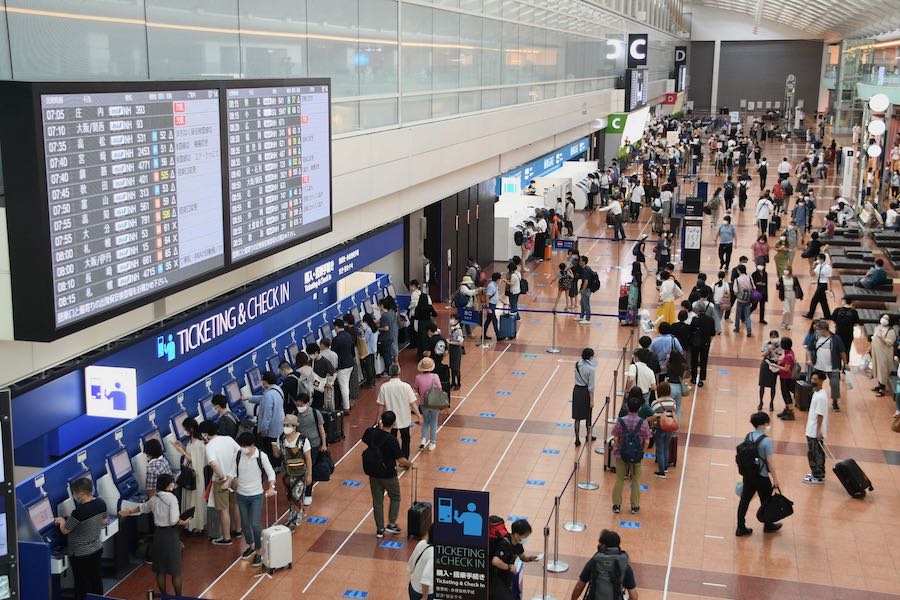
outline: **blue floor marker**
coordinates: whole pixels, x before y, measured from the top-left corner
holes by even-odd
[[[619,522],[620,527],[627,528],[639,529],[641,526],[639,522],[629,521],[627,521],[623,520]]]
[[[556,449],[543,449],[543,454],[553,455],[557,455],[560,454],[560,450]]]
[[[379,544],[380,547],[388,549],[393,549],[395,550],[403,548],[403,543],[398,541],[384,541]]]
[[[343,594],[342,598],[351,598],[364,599],[368,597],[368,592],[359,590],[346,590]]]
[[[514,376],[525,376],[525,372],[517,371],[513,371],[512,374]]]
[[[656,456],[654,453],[645,453],[644,456],[644,458],[653,460],[654,458],[655,460]]]
[[[360,481],[346,480],[342,482],[342,485],[348,487],[359,487],[363,484]]]
[[[507,518],[507,522],[511,524],[511,523],[516,521],[519,520],[527,520],[527,516],[515,515],[508,515]]]
[[[536,354],[524,354],[521,356],[525,359],[533,359],[537,358],[538,355]]]
[[[452,467],[439,467],[437,470],[442,473],[455,473],[457,469]]]
[[[494,413],[487,412],[483,412],[478,416],[486,418],[492,418],[496,417],[496,414]]]
[[[498,391],[497,390],[496,395],[505,396],[509,396],[513,393],[509,391]]]
[[[546,481],[542,480],[536,480],[528,479],[530,480],[526,480],[526,485],[537,486],[544,486]]]
[[[462,443],[471,444],[477,443],[478,440],[475,438],[461,438],[460,440]]]
[[[648,491],[650,486],[642,484],[640,487],[640,490],[643,491]],[[629,484],[629,490],[632,486],[632,484]]]
[[[537,324],[541,323],[541,320],[536,318],[530,320],[531,323]]]
[[[327,518],[319,517],[309,517],[306,519],[307,523],[314,524],[323,524],[327,523],[328,519]]]
[[[720,375],[728,375],[729,373],[729,371],[724,369],[720,369],[719,372]]]
[[[573,423],[562,422],[558,422],[557,421],[556,426],[562,428],[573,428]]]

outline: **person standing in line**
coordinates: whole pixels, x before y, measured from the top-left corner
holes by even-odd
[[[180,597],[182,590],[182,547],[179,537],[178,527],[187,526],[187,520],[179,520],[180,514],[178,499],[172,492],[175,486],[174,478],[169,474],[161,474],[157,482],[157,494],[135,508],[123,509],[118,513],[121,518],[140,513],[152,513],[155,526],[153,537],[153,571],[156,575],[158,588],[161,594],[167,594],[167,575],[171,576],[174,594]]]
[[[689,338],[691,349],[691,382],[697,382],[699,373],[699,387],[703,387],[707,374],[707,368],[712,338],[716,335],[717,323],[715,316],[711,316],[709,312],[718,315],[714,305],[708,300],[709,292],[704,290],[700,300],[694,305],[694,311],[697,316],[691,321]]]
[[[736,229],[732,222],[732,217],[727,214],[723,219],[723,223],[718,228],[715,240],[718,244],[719,269],[724,271],[729,270],[732,253],[736,239]]]
[[[434,554],[434,547],[432,543],[433,535],[433,523],[426,537],[417,543],[407,563],[407,568],[409,575],[409,585],[408,590],[409,600],[434,600],[433,588]]]
[[[267,371],[262,375],[263,395],[254,395],[243,399],[253,404],[258,404],[257,425],[258,446],[269,458],[272,463],[272,443],[276,441],[281,434],[284,415],[284,398],[282,390],[277,386],[277,378],[274,373]]]
[[[182,455],[182,470],[186,467],[191,468],[195,475],[195,490],[181,489],[181,505],[184,511],[195,507],[195,514],[189,521],[188,530],[189,534],[198,535],[206,528],[207,502],[204,496],[207,485],[205,474],[207,464],[204,443],[199,431],[199,425],[195,419],[191,417],[183,419],[181,425],[190,438],[185,446],[180,440],[175,440],[174,445],[177,452]]]
[[[770,429],[770,416],[763,412],[756,412],[750,417],[750,422],[754,429],[745,438],[745,443],[749,442],[755,444],[758,457],[752,470],[742,476],[742,490],[737,512],[737,527],[735,535],[741,537],[752,534],[752,529],[746,526],[746,515],[750,502],[755,495],[759,496],[761,506],[772,496],[773,489],[779,486],[773,459],[773,444],[767,434]],[[764,523],[764,532],[772,533],[782,529],[782,523]]]
[[[540,208],[536,208],[534,222],[535,236],[534,251],[532,256],[535,260],[538,263],[543,262],[546,242],[547,223]]]
[[[485,289],[485,293],[488,304],[488,309],[484,318],[483,328],[484,334],[484,341],[493,339],[487,335],[488,324],[492,325],[495,336],[499,341],[498,317],[496,313],[497,306],[499,305],[501,300],[500,291],[500,282],[503,276],[498,272],[493,272],[490,280]]]
[[[665,431],[659,426],[659,420],[666,413],[674,419],[677,405],[671,395],[671,388],[669,382],[661,382],[656,389],[657,397],[651,404],[653,415],[649,417],[650,424],[653,428],[653,436],[658,470],[653,474],[661,479],[665,479],[668,465],[668,448],[673,432]]]
[[[107,507],[104,501],[93,496],[93,484],[90,478],[80,478],[71,483],[71,490],[75,504],[75,508],[68,518],[56,516],[55,521],[61,534],[69,536],[67,550],[74,577],[75,600],[84,600],[87,594],[103,595],[103,589],[101,563],[102,552],[101,531],[109,522]]]
[[[767,159],[763,156],[759,163],[757,169],[759,176],[759,185],[760,189],[766,189],[766,183],[768,166]]]
[[[363,315],[360,332],[366,344],[367,354],[361,361],[361,366],[363,373],[363,380],[361,387],[369,388],[374,386],[377,375],[375,371],[375,359],[378,348],[378,328],[372,316],[367,313]]]
[[[350,397],[350,379],[355,363],[355,341],[352,335],[346,330],[344,321],[338,317],[333,323],[335,334],[332,344],[332,350],[337,356],[338,362],[336,370],[337,374],[336,380],[341,400],[341,408],[345,416],[351,412]],[[428,298],[427,293],[421,292],[420,297]],[[418,321],[421,329],[422,322]]]
[[[240,419],[231,411],[226,397],[221,394],[214,394],[211,400],[213,411],[218,415],[217,426],[217,434],[226,436],[236,438]]]
[[[314,388],[312,400],[312,406],[320,410],[325,408],[325,392],[329,386],[333,386],[335,374],[335,369],[331,362],[321,355],[321,349],[319,345],[314,342],[306,346],[306,352],[311,362],[311,377],[315,380],[320,380],[324,382],[323,387],[319,389]],[[389,346],[387,346],[388,352],[385,358],[387,366],[390,364],[390,357]],[[379,341],[379,347],[381,347],[381,341]]]
[[[594,276],[594,272],[588,264],[589,260],[587,256],[580,256],[580,263],[581,268],[580,279],[581,284],[580,291],[580,307],[579,324],[590,324],[591,320],[591,312],[590,296],[592,292],[590,286],[590,282]]]
[[[324,428],[324,419],[319,411],[311,407],[309,395],[301,394],[296,401],[295,414],[297,418],[297,426],[285,425],[285,431],[290,427],[294,427],[294,431],[298,431],[310,443],[310,459],[313,466],[317,463],[319,453],[328,451],[327,438]],[[313,479],[305,488],[304,507],[312,504],[315,483]],[[285,422],[288,423],[286,414]]]
[[[827,395],[823,388],[824,377],[821,372],[814,371],[811,377],[813,392],[808,414],[806,430],[808,453],[808,460],[811,472],[804,477],[803,482],[810,484],[823,484],[825,476],[825,461],[824,438],[827,433],[827,421],[828,417],[827,402]]]
[[[419,372],[416,376],[414,386],[422,403],[423,417],[422,436],[419,449],[424,450],[427,444],[429,450],[434,451],[436,447],[436,441],[440,409],[426,407],[426,397],[430,390],[434,388],[441,390],[441,382],[439,376],[434,373],[435,363],[431,358],[426,357],[419,361],[417,368]]]
[[[236,457],[241,448],[232,437],[217,434],[216,424],[210,421],[204,421],[198,425],[202,439],[206,442],[205,450],[207,463],[212,472],[212,484],[211,495],[221,523],[222,537],[212,540],[211,544],[224,546],[232,544],[232,537],[240,534],[240,519],[234,489],[230,484],[231,480],[236,476]],[[237,529],[231,530],[232,524]]]
[[[677,284],[669,271],[663,270],[660,274],[661,284],[659,290],[659,305],[657,317],[661,318],[661,322],[672,324],[676,322],[676,316],[675,301],[685,294]]]
[[[286,494],[290,508],[287,526],[293,530],[303,517],[303,507],[307,505],[306,499],[312,500],[311,495],[307,496],[306,491],[311,490],[314,459],[312,455],[312,440],[301,433],[298,415],[288,414],[284,418],[282,435],[277,442],[273,444],[274,455],[282,467],[282,479],[285,486]],[[319,431],[314,431],[317,441],[321,439]],[[240,490],[238,498],[240,506]]]
[[[460,378],[461,376],[461,366],[462,356],[465,352],[464,343],[464,338],[458,315],[452,314],[449,318],[449,322],[450,328],[447,339],[447,343],[449,348],[449,365],[451,373],[451,390],[459,390],[461,386]]]
[[[780,346],[782,350],[782,354],[779,360],[779,369],[778,374],[781,393],[785,406],[782,412],[775,416],[784,420],[795,420],[793,409],[793,394],[795,390],[795,375],[798,371],[796,356],[792,348],[793,343],[790,338],[785,337],[780,340]]]
[[[798,279],[792,272],[792,268],[789,265],[784,268],[776,283],[779,299],[783,303],[782,328],[790,330],[794,314],[795,301],[803,299],[803,292]]]
[[[607,598],[614,599],[623,598],[623,590],[627,590],[629,600],[639,600],[639,595],[633,570],[629,562],[628,554],[620,549],[621,542],[620,537],[616,532],[604,529],[600,535],[597,548],[597,553],[585,565],[581,572],[572,592],[570,600]],[[587,594],[582,595],[587,586]]]
[[[162,445],[158,439],[148,439],[144,444],[144,452],[148,458],[146,470],[145,489],[149,496],[153,496],[156,492],[158,476],[162,474],[171,474],[171,468],[167,460],[163,455],[163,450]]]
[[[385,365],[385,370],[387,370],[388,366],[398,360],[399,349],[398,344],[399,330],[397,306],[394,300],[391,296],[386,296],[378,302],[381,313],[379,321],[379,351],[382,353]],[[385,335],[382,342],[381,332]]]
[[[746,265],[742,263],[737,266],[738,277],[734,281],[732,285],[735,298],[734,306],[735,310],[734,333],[740,333],[742,321],[746,325],[747,337],[751,337],[752,333],[751,312],[751,296],[753,288],[753,281],[747,273]]]
[[[622,494],[626,477],[630,475],[631,485],[631,514],[637,514],[640,510],[640,493],[642,462],[651,434],[646,421],[639,416],[638,412],[643,404],[643,400],[640,396],[628,398],[627,405],[629,413],[625,416],[618,418],[612,433],[613,438],[616,473],[616,480],[613,491],[613,513],[617,514],[621,512]]]
[[[826,254],[820,253],[816,259],[815,267],[813,269],[813,281],[815,285],[815,291],[812,297],[809,309],[804,316],[809,319],[814,318],[817,305],[821,305],[824,319],[830,321],[832,317],[826,294],[831,291],[830,289],[832,273],[832,268],[828,261]]]
[[[413,421],[421,425],[421,415],[418,410],[416,394],[411,386],[400,379],[400,364],[393,364],[389,369],[390,380],[381,385],[376,402],[378,415],[387,412],[391,413],[392,432],[395,437],[399,437],[401,445],[401,455],[404,459],[410,456],[410,426]]]
[[[594,355],[593,348],[583,348],[581,355],[581,360],[575,364],[574,386],[572,394],[572,419],[574,420],[575,442],[576,447],[581,446],[580,433],[581,420],[585,421],[586,434],[585,439],[590,433],[590,428],[592,419],[593,399],[595,380],[595,372],[591,361]],[[592,435],[591,441],[597,440]]]
[[[814,323],[814,335],[806,349],[810,352],[813,371],[819,373],[822,380],[828,378],[832,400],[832,407],[835,412],[840,411],[839,403],[840,397],[840,376],[844,366],[847,362],[847,350],[839,336],[832,335],[827,322],[822,319]]]
[[[717,274],[717,280],[712,287],[713,291],[712,302],[715,313],[714,317],[715,323],[715,335],[721,335],[723,330],[722,323],[723,316],[730,311],[731,301],[731,296],[730,287],[726,281],[726,270],[720,270]]]
[[[513,318],[518,318],[518,302],[521,291],[521,275],[515,262],[509,262],[507,266],[508,271],[507,278],[503,280],[506,285],[506,294],[509,300],[509,315]],[[499,332],[497,334],[499,339]]]
[[[261,543],[263,496],[271,497],[276,495],[275,473],[268,455],[256,447],[253,434],[244,431],[237,439],[241,449],[236,456],[236,496],[243,526],[244,539],[248,546],[241,555],[242,560],[253,557],[252,567],[262,566]],[[263,491],[263,479],[269,482],[267,489]],[[269,445],[276,447],[280,443],[276,440]],[[290,419],[297,420],[292,415]]]
[[[402,532],[397,523],[400,508],[401,492],[396,468],[398,464],[405,469],[416,469],[415,465],[404,456],[393,431],[395,426],[396,416],[391,410],[380,413],[376,427],[368,428],[363,435],[362,442],[368,447],[363,453],[363,470],[368,475],[373,506],[373,514],[376,525],[376,538],[383,538],[385,534],[397,535]],[[384,496],[386,492],[390,500],[387,525],[385,525],[384,506]]]

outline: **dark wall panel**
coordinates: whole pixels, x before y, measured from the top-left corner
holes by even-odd
[[[714,42],[710,41],[703,42],[692,42],[689,48],[688,55],[689,64],[688,69],[690,84],[689,82],[688,98],[694,102],[696,112],[707,112],[709,108],[711,95],[714,52]]]
[[[807,40],[765,41],[722,41],[719,65],[718,106],[737,110],[741,99],[752,101],[783,101],[785,81],[788,74],[793,74],[797,77],[796,98],[804,100],[806,112],[813,111],[817,108],[823,47],[821,41]]]

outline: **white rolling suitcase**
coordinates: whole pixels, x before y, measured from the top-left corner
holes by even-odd
[[[271,574],[274,570],[292,567],[292,532],[288,527],[278,524],[277,494],[276,496],[275,505],[276,516],[273,525],[262,530],[261,545],[263,567]],[[268,502],[264,496],[266,508],[266,522],[268,522]]]

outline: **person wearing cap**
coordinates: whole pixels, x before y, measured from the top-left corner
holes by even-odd
[[[252,567],[262,566],[261,545],[261,515],[264,498],[275,496],[275,473],[268,454],[261,452],[256,446],[253,434],[245,432],[238,436],[239,451],[236,457],[236,496],[242,524],[244,538],[248,546],[241,555],[242,560],[253,557]],[[278,447],[278,441],[272,441],[273,451]],[[267,480],[267,490],[263,491],[263,479]]]
[[[157,582],[160,593],[167,594],[167,584],[166,575],[171,576],[174,594],[180,597],[182,589],[181,564],[182,558],[182,548],[177,527],[186,527],[189,521],[180,519],[180,512],[178,499],[172,492],[175,486],[174,478],[168,472],[158,475],[156,483],[156,494],[136,507],[121,510],[118,515],[123,518],[136,514],[152,513],[154,522],[152,571],[156,574]]]
[[[399,434],[402,456],[408,459],[410,454],[410,426],[412,422],[421,423],[421,415],[418,409],[416,393],[411,386],[400,379],[400,365],[395,363],[389,367],[389,373],[390,379],[380,387],[377,399],[377,415],[390,411],[395,415],[392,427],[392,432],[395,437]]]
[[[423,450],[427,444],[430,451],[436,450],[436,440],[438,429],[439,409],[427,408],[426,403],[426,396],[432,388],[442,389],[440,378],[434,373],[435,363],[430,357],[425,357],[418,364],[417,368],[419,372],[415,378],[414,387],[422,404],[422,414],[423,418],[422,435],[419,449]]]
[[[462,279],[456,296],[464,296],[467,302],[464,305],[460,302],[455,302],[455,307],[458,311],[464,308],[472,308],[474,304],[474,299],[477,294],[478,289],[474,281],[469,275],[462,276]],[[472,334],[472,329],[470,325],[465,325],[466,335],[471,336]]]
[[[309,438],[300,433],[299,420],[296,415],[290,414],[284,417],[283,424],[283,433],[279,438],[277,444],[273,444],[273,452],[276,458],[280,458],[282,462],[282,474],[288,498],[291,504],[288,525],[292,530],[303,515],[303,507],[311,503],[311,495],[307,496],[304,490],[312,488],[312,446]],[[316,431],[318,437],[322,432]]]

